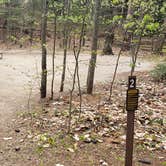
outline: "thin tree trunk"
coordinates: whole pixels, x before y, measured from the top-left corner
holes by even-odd
[[[41,84],[41,89],[40,87],[41,94],[41,98],[45,98],[47,93],[47,54],[46,43],[46,39],[47,23],[47,0],[43,0],[43,11],[42,20],[41,33],[41,37],[42,53],[42,69]]]
[[[66,61],[67,55],[68,41],[68,28],[66,22],[64,25],[64,39],[63,43],[64,51],[63,66],[62,76],[61,79],[60,92],[63,92],[64,88],[65,77],[66,73]],[[69,15],[70,1],[68,0],[64,0],[64,17],[68,16]]]
[[[78,50],[76,50],[76,45],[74,45],[74,49],[73,49],[75,60],[75,67],[74,71],[73,78],[72,88],[70,92],[70,97],[69,112],[68,127],[68,133],[70,133],[71,129],[72,112],[72,106],[73,98],[73,94],[75,87],[76,78],[77,76],[78,87],[80,100],[79,107],[80,107],[79,114],[79,120],[81,115],[82,99],[81,87],[80,83],[79,70],[79,61],[78,63],[80,53],[81,51],[83,39],[84,34],[85,22],[85,16],[83,19],[82,26],[81,30],[79,43]]]
[[[51,99],[53,99],[54,89],[54,85],[55,71],[55,53],[56,39],[56,15],[55,13],[54,20],[54,36],[53,47],[52,62],[52,75],[51,90]]]
[[[130,46],[133,35],[132,32],[128,32],[126,35],[125,40],[126,42],[123,48],[123,51],[130,50]],[[133,0],[129,0],[128,2],[127,17],[126,16],[127,21],[130,21],[132,16],[133,11],[132,10],[132,4]]]
[[[85,23],[84,28],[85,26],[84,31],[84,32],[83,36],[84,34],[83,38],[82,45],[84,48],[86,41],[86,29],[87,25]]]
[[[63,92],[64,88],[64,84],[66,71],[66,66],[67,52],[68,38],[65,34],[64,45],[64,53],[63,64],[63,68],[61,80],[60,92]]]
[[[10,3],[6,3],[8,4],[6,5],[8,9],[8,10],[7,14],[8,12],[7,17],[7,40],[11,35],[11,23],[12,25],[11,21],[9,21],[10,16],[11,18],[11,9],[10,11],[11,4]]]
[[[136,47],[135,49],[134,47],[134,52],[133,50],[131,57],[132,55],[132,62],[131,73],[131,77],[135,71],[136,64],[138,57],[138,53],[139,51],[142,38],[143,32],[146,26],[146,24],[142,27],[141,31],[138,41],[138,43]]]
[[[98,28],[99,22],[99,14],[100,4],[100,0],[96,0],[95,3],[95,7],[94,20],[94,24],[93,37],[92,42],[91,57],[89,64],[88,74],[87,81],[87,92],[88,94],[92,94],[93,89],[94,79],[95,68],[97,57],[97,51],[98,35],[98,30],[99,26]]]
[[[31,0],[32,7],[32,11],[31,20],[32,18],[30,25],[31,26],[30,29],[30,39],[29,40],[32,47],[33,39],[33,34],[34,28],[33,30],[34,20],[34,16],[35,18],[34,13],[35,11],[34,6],[34,2],[35,1]]]

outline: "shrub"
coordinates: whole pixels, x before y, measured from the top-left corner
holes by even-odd
[[[166,81],[166,63],[162,63],[158,64],[151,72],[151,75],[154,79],[156,81]]]

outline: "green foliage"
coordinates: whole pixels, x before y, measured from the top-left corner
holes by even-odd
[[[163,2],[163,5],[160,10],[161,14],[164,14],[162,15],[166,16],[166,2]]]
[[[154,21],[152,20],[154,20],[152,16],[148,14],[145,14],[142,21],[144,24],[148,24],[149,23]]]
[[[124,28],[128,30],[128,31],[132,30],[133,31],[136,26],[136,23],[134,21],[131,21],[127,22],[125,25],[124,23]]]
[[[120,23],[123,18],[123,16],[121,15],[115,15],[113,18],[113,23]]]
[[[105,30],[111,27],[116,28],[119,24],[123,24],[123,28],[130,32],[135,36],[139,36],[142,32],[142,36],[147,36],[160,35],[165,31],[164,20],[166,16],[166,2],[163,0],[132,0],[127,1],[121,0],[102,0],[101,5],[100,18],[99,16],[100,26]],[[8,35],[15,36],[20,43],[25,43],[25,38],[20,38],[19,33],[26,31],[28,31],[30,37],[31,30],[40,29],[42,10],[42,0],[27,0],[29,1],[21,0],[0,0],[0,4],[2,8],[0,12],[0,17],[7,21],[7,28],[11,33]],[[94,11],[93,9],[94,5],[94,0],[74,0],[70,1],[68,7],[65,7],[64,1],[60,0],[49,0],[48,7],[48,29],[52,30],[53,26],[50,26],[56,16],[57,26],[57,32],[61,33],[64,28],[63,27],[67,25],[71,35],[75,35],[80,32],[81,24],[85,16],[86,31],[91,30]],[[131,15],[127,17],[128,7],[131,2]],[[16,41],[12,36],[11,38],[12,41]],[[16,33],[13,31],[17,31]]]
[[[147,32],[153,34],[159,30],[160,26],[161,25],[157,22],[153,23],[150,23],[146,25],[146,28]]]
[[[117,5],[122,1],[119,0],[112,0],[113,5]]]
[[[151,75],[155,80],[156,81],[166,81],[166,63],[161,63],[157,65],[154,69],[154,70],[151,71]]]
[[[130,1],[132,9],[132,13],[134,13],[125,21],[124,26],[124,28],[128,31],[134,33],[132,34],[137,35],[139,36],[142,32],[142,36],[152,36],[155,34],[161,34],[163,30],[164,32],[163,21],[165,16],[166,6],[165,2],[161,0],[158,1],[156,0],[143,1],[139,0],[132,0],[134,1]]]

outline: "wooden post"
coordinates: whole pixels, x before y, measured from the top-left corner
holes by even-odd
[[[136,90],[136,77],[134,76],[130,76],[129,79],[129,81],[127,93],[126,107],[127,113],[127,127],[126,144],[126,153],[125,162],[125,166],[132,166],[133,150],[134,134],[134,125],[135,111],[137,110],[138,104],[138,96],[139,92],[137,88]]]

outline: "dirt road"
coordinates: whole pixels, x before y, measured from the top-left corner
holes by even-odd
[[[4,58],[0,62],[0,122],[0,131],[3,131],[7,123],[11,121],[12,115],[16,113],[16,110],[24,111],[27,107],[27,103],[29,95],[32,88],[32,98],[39,93],[40,79],[40,71],[41,73],[40,67],[41,55],[40,51],[15,50],[12,50],[4,53]],[[114,71],[117,56],[98,56],[95,77],[95,83],[102,82],[110,80]],[[87,72],[90,55],[84,55],[80,55],[80,74],[81,84],[83,88],[86,83]],[[56,65],[55,90],[58,91],[59,87],[62,69],[62,63],[63,59],[62,52],[56,55],[55,63]],[[68,90],[71,84],[71,78],[72,78],[71,74],[74,68],[74,57],[72,54],[67,57],[67,78],[65,84],[65,89]],[[118,71],[118,72],[125,72],[130,71],[130,58],[123,56],[120,61],[120,65]],[[136,70],[139,71],[149,70],[152,65],[150,62],[144,61],[143,63],[142,61],[138,63]],[[50,92],[50,87],[51,71],[51,55],[48,55],[48,95]]]

